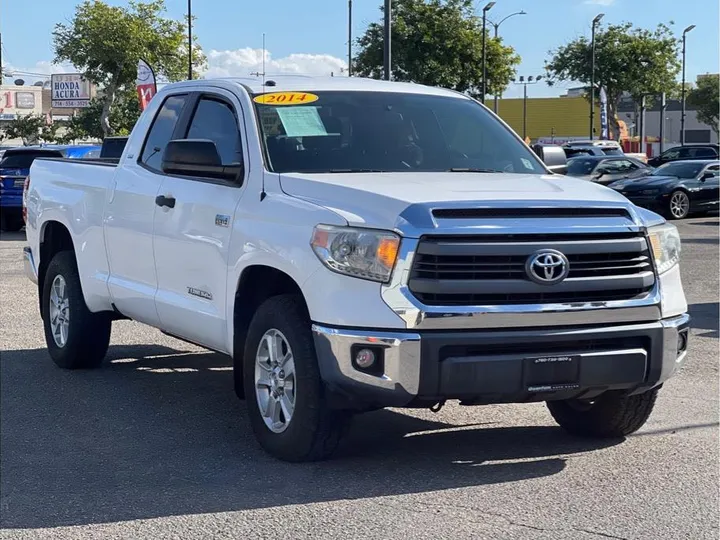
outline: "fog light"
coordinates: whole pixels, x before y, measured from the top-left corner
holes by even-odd
[[[684,330],[678,333],[678,354],[682,353],[683,352],[687,349],[688,341],[688,330]]]
[[[367,369],[374,365],[376,358],[375,353],[369,349],[365,348],[357,351],[355,357],[355,361],[356,365],[362,369]]]

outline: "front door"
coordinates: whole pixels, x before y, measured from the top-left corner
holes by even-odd
[[[155,200],[164,177],[160,172],[160,160],[166,144],[171,139],[187,99],[187,93],[167,97],[157,111],[145,141],[137,141],[138,149],[128,148],[127,156],[118,168],[105,210],[104,230],[110,274],[108,284],[113,302],[119,311],[130,318],[155,326],[159,324],[154,299],[157,287],[153,245],[153,221],[156,207]]]
[[[222,352],[229,352],[226,318],[228,260],[236,208],[243,192],[244,178],[231,181],[194,177],[165,175],[159,194],[174,201],[174,207],[156,206],[154,222],[154,250],[158,284],[155,301],[162,328],[178,336]],[[212,93],[193,94],[191,106],[195,111],[187,117],[186,125],[180,138],[197,139],[209,139],[215,143],[223,165],[247,163],[240,130],[242,111],[238,99],[229,92],[218,89]]]

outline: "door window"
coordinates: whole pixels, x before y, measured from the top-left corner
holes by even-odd
[[[694,157],[699,158],[715,158],[717,155],[713,149],[709,148],[696,148],[695,150]]]
[[[187,136],[188,139],[208,139],[214,142],[223,165],[241,164],[243,159],[242,148],[237,118],[231,106],[225,102],[210,98],[201,98],[194,113]]]
[[[171,139],[186,100],[186,95],[175,95],[167,98],[159,110],[155,118],[145,141],[141,158],[141,162],[147,167],[161,173],[161,164],[164,151],[167,144]]]

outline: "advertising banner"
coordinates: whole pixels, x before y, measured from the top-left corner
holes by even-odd
[[[145,110],[145,109],[152,98],[157,92],[157,86],[154,72],[148,63],[141,59],[138,61],[137,71],[136,84],[141,110]]]
[[[601,131],[601,139],[606,140],[609,138],[608,120],[607,111],[607,94],[603,86],[600,90],[600,109]]]

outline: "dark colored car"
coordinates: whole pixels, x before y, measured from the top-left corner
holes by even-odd
[[[577,141],[569,141],[562,145],[568,159],[581,156],[623,156],[624,154],[621,146],[616,141],[586,141],[581,140]]]
[[[635,204],[662,213],[670,219],[682,219],[695,212],[707,212],[717,209],[720,198],[720,161],[714,160],[680,161],[669,163],[655,170],[649,175],[639,179],[618,181],[608,186],[618,191]]]
[[[676,161],[701,160],[718,159],[720,152],[720,147],[716,144],[697,144],[693,145],[678,146],[668,149],[658,156],[648,160],[648,164],[654,167],[658,167],[666,163]]]
[[[100,158],[107,159],[114,159],[119,160],[122,155],[126,144],[128,140],[128,136],[118,136],[116,137],[108,137],[103,140],[102,147],[100,154]]]
[[[29,173],[30,167],[35,159],[39,157],[51,157],[62,158],[63,154],[61,150],[51,148],[35,147],[20,147],[6,150],[0,162],[0,228],[5,231],[19,231],[24,225],[22,217],[22,204],[23,190],[25,179]]]
[[[621,179],[634,178],[638,178],[651,173],[653,169],[634,157],[624,156],[587,156],[577,157],[568,160],[567,165],[567,175],[606,185]]]

